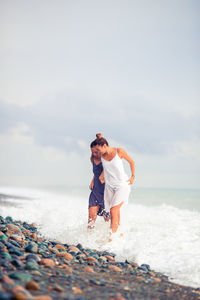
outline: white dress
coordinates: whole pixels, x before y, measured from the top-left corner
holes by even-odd
[[[105,211],[110,213],[110,209],[115,206],[120,204],[122,201],[125,205],[126,204],[128,203],[128,199],[130,192],[130,186],[128,182],[127,183],[128,177],[126,173],[125,173],[123,164],[122,160],[119,156],[116,148],[116,154],[114,158],[110,161],[104,160],[106,159],[101,158],[103,166],[104,172],[105,183],[104,198]]]

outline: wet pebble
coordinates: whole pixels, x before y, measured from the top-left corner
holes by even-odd
[[[25,282],[32,280],[32,277],[30,273],[29,273],[14,272],[10,274],[10,277],[13,279],[15,279]]]
[[[30,243],[25,247],[25,251],[28,252],[33,253],[37,253],[38,252],[38,248],[37,244],[33,243]]]
[[[39,284],[35,281],[33,280],[29,281],[28,281],[25,286],[27,288],[25,289],[32,290],[39,290],[40,288]]]
[[[54,267],[55,265],[55,263],[52,259],[44,258],[42,260],[41,258],[40,264],[50,267]]]

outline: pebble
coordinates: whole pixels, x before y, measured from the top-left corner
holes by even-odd
[[[59,292],[63,292],[64,290],[60,285],[56,284],[54,287],[54,291],[55,290]]]
[[[83,293],[82,290],[76,287],[72,287],[72,291],[76,294],[82,294]]]
[[[97,262],[97,261],[98,260],[93,257],[88,257],[87,256],[86,261],[90,261]]]
[[[26,263],[26,269],[29,270],[38,270],[39,268],[39,266],[38,264],[35,260],[31,259],[33,260],[29,259]]]
[[[12,234],[10,237],[10,238],[16,240],[14,241],[20,242],[24,240],[25,238],[25,236],[24,235]]]
[[[20,300],[27,300],[32,299],[32,296],[23,286],[17,285],[12,289],[12,291],[15,297],[15,299]]]
[[[37,236],[36,233],[33,233],[29,236],[35,240],[37,240]]]
[[[40,262],[40,264],[50,267],[54,267],[55,266],[55,262],[51,259],[46,258],[42,258]]]
[[[68,251],[72,251],[76,253],[80,252],[80,249],[72,245],[70,245],[68,249]]]
[[[56,256],[63,257],[66,259],[73,260],[73,257],[70,253],[66,252],[61,252]]]
[[[38,252],[38,248],[37,244],[33,243],[29,243],[25,248],[26,253],[27,252],[36,253]]]
[[[41,296],[36,296],[32,299],[35,300],[53,300],[53,298],[51,296],[47,295],[39,295]]]
[[[10,231],[12,233],[21,233],[21,229],[17,226],[13,224],[7,224],[6,226],[8,231]]]
[[[30,260],[28,259],[33,260],[35,260],[37,262],[41,261],[41,259],[38,255],[34,254],[27,254],[26,256],[26,260]]]
[[[35,281],[34,280],[30,280],[32,281],[27,282],[25,286],[26,286],[26,289],[31,290],[39,290],[40,288],[39,284]]]
[[[89,267],[85,267],[84,270],[85,272],[94,273],[94,272],[93,268]]]
[[[31,274],[29,273],[22,273],[18,272],[14,272],[10,274],[10,277],[13,279],[22,280],[20,281],[26,282],[30,281],[32,278]]]
[[[14,284],[14,281],[7,275],[3,275],[2,277],[2,281],[7,284],[12,285]]]
[[[122,268],[121,270],[120,268],[116,266],[110,265],[108,268],[113,271],[120,272],[122,272]]]
[[[58,249],[66,250],[66,249],[63,245],[57,244],[54,246]]]

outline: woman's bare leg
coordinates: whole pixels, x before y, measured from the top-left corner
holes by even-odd
[[[98,211],[99,210],[99,206],[92,206],[90,207],[89,208],[88,223],[88,229],[92,229],[94,228],[94,224],[96,220]]]
[[[117,230],[120,223],[120,209],[123,203],[122,201],[119,205],[115,206],[110,209],[111,221],[111,225],[112,233],[115,233]]]

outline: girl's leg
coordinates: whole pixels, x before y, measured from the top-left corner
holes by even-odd
[[[111,221],[111,225],[112,233],[115,233],[117,230],[120,223],[120,209],[123,203],[122,201],[120,204],[115,206],[110,209]]]
[[[88,229],[90,229],[94,228],[94,224],[96,220],[98,211],[99,210],[99,206],[92,206],[90,207],[89,208],[88,224]]]

